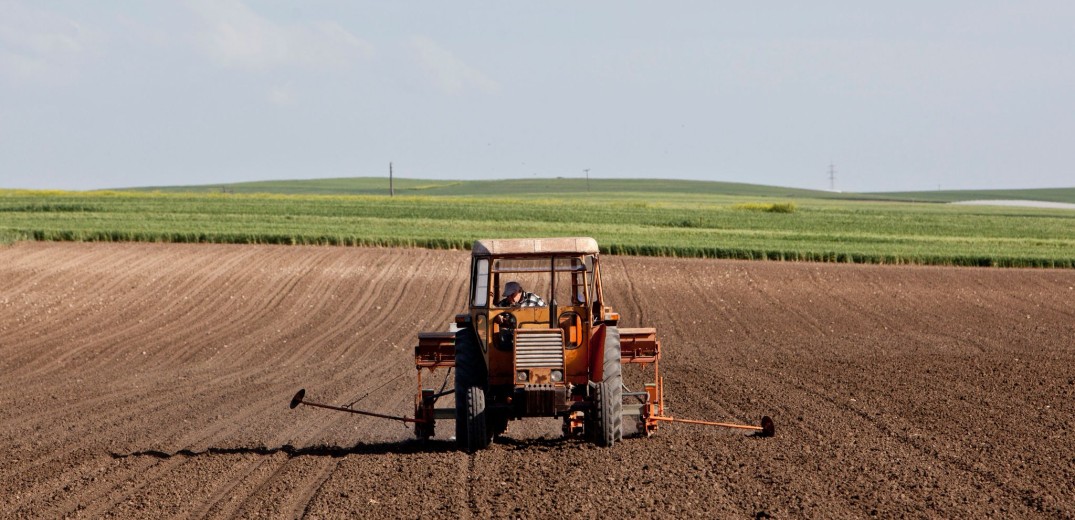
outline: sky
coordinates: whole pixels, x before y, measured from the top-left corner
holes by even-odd
[[[520,1],[274,1],[200,0],[165,2],[71,1],[27,2],[0,0],[0,188],[81,190],[141,186],[216,184],[259,180],[386,176],[390,161],[397,177],[432,179],[510,179],[544,177],[639,178],[695,179],[849,191],[1075,187],[1075,1],[740,2]]]

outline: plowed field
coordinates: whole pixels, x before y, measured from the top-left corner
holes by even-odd
[[[393,414],[410,414],[415,385],[412,351],[416,331],[443,330],[463,303],[468,253],[406,249],[135,244],[22,243],[0,248],[0,506],[0,517],[442,517],[446,518],[703,516],[848,518],[873,516],[1014,517],[1075,517],[1075,271],[876,266],[605,257],[606,296],[624,316],[624,326],[656,326],[665,351],[662,363],[669,409],[676,417],[757,422],[764,413],[776,419],[777,437],[764,439],[729,430],[673,423],[648,439],[630,438],[608,450],[559,439],[557,421],[517,421],[491,449],[471,456],[453,450],[451,421],[439,422],[437,441],[419,445],[401,423],[307,408],[287,409],[295,390],[305,386],[311,399]]]

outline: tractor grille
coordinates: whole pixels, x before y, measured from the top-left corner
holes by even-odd
[[[520,369],[531,368],[563,368],[563,352],[562,333],[559,329],[543,330],[536,330],[516,329],[516,367]]]

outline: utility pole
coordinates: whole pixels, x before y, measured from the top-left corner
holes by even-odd
[[[829,169],[830,191],[835,192],[835,169],[834,164],[830,161]]]
[[[390,162],[389,165],[390,188],[390,196],[394,196],[394,188],[393,167],[392,162]]]
[[[591,191],[590,190],[589,173],[590,169],[588,168],[584,169],[585,175],[586,173],[586,178],[587,192]]]

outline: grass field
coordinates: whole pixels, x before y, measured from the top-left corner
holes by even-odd
[[[952,202],[974,200],[1025,200],[1066,203],[1071,204],[1075,203],[1075,188],[1053,188],[1051,189],[995,190],[966,190],[922,192],[895,192],[871,195],[884,197],[891,200],[903,200],[929,202]]]
[[[84,192],[0,191],[0,240],[76,240],[371,245],[466,248],[478,238],[581,235],[594,236],[607,253],[757,259],[992,266],[1075,267],[1075,211],[1020,208],[998,208],[817,198],[822,192],[715,183],[638,181],[608,182],[587,193],[584,179],[513,181],[511,186],[493,185],[483,197],[451,195],[462,184],[399,180],[396,198],[378,195],[260,194],[208,190],[201,193],[124,191]],[[315,180],[277,186],[282,191],[328,189]],[[373,180],[335,180],[354,190],[363,182],[373,191]]]

